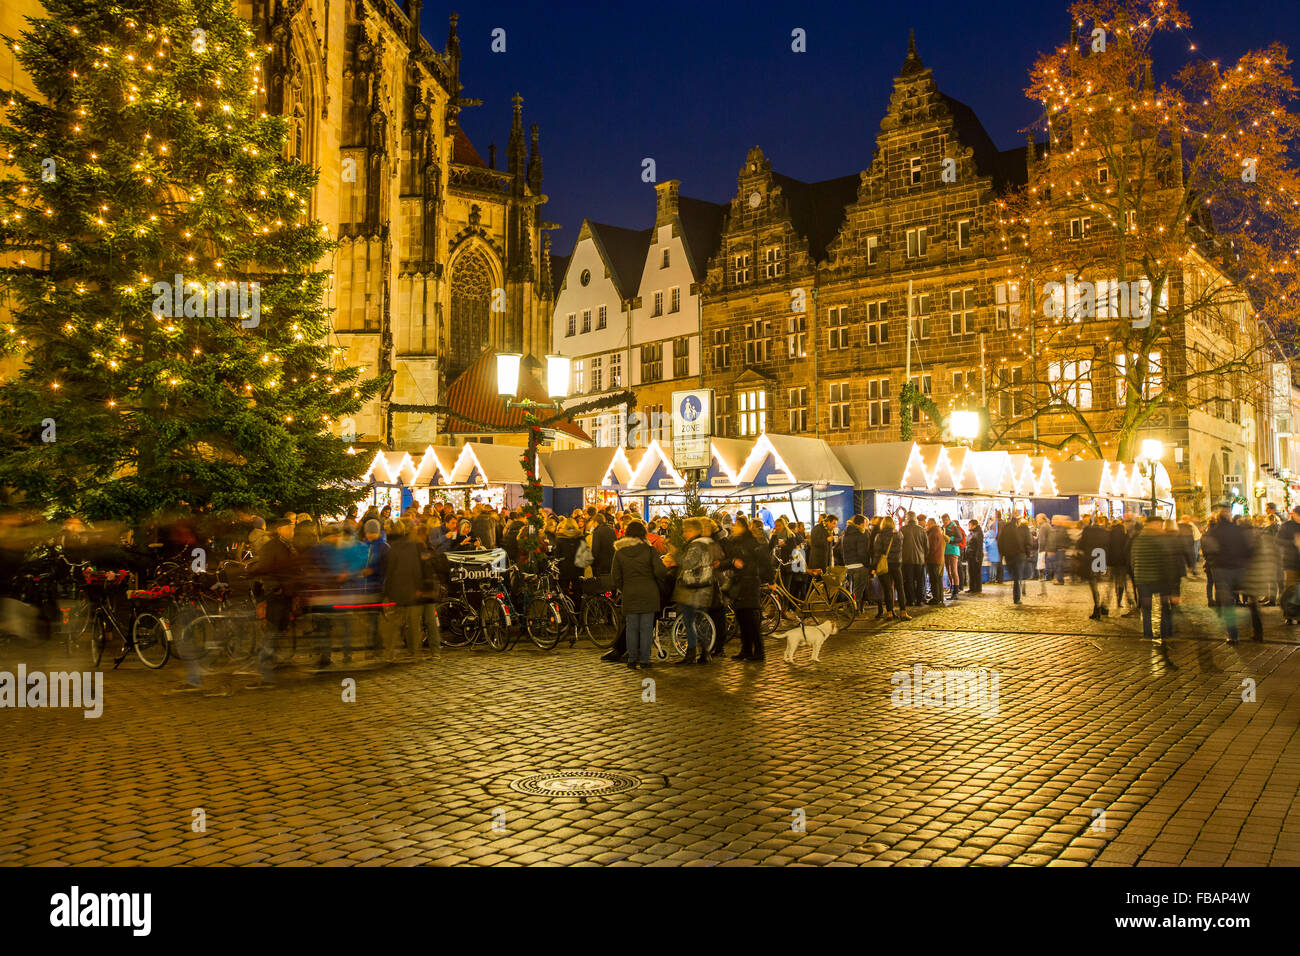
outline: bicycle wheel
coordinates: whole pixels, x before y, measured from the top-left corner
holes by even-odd
[[[530,639],[541,649],[552,649],[558,644],[560,616],[558,607],[539,596],[531,601],[524,616],[524,627]]]
[[[830,596],[830,604],[827,614],[835,623],[838,630],[846,630],[853,622],[857,613],[857,606],[851,594],[845,588],[840,588]]]
[[[132,641],[137,655],[146,666],[155,669],[161,668],[170,657],[172,641],[170,628],[166,620],[150,612],[144,612],[137,616],[132,625]]]
[[[442,643],[449,647],[462,647],[469,644],[474,630],[477,626],[477,616],[470,604],[458,599],[441,602],[437,609],[441,630]]]
[[[256,647],[257,620],[255,615],[228,615],[224,614],[214,620],[219,620],[218,637],[225,654],[231,661],[244,661],[251,657]]]
[[[622,627],[622,615],[611,599],[602,594],[587,598],[582,612],[582,626],[586,635],[598,648],[607,649],[614,644]]]
[[[510,643],[509,624],[509,615],[504,603],[498,598],[485,595],[479,615],[479,627],[487,644],[495,650],[500,651],[506,650]]]
[[[178,659],[185,661],[199,660],[207,656],[209,648],[216,645],[216,635],[217,631],[214,620],[206,615],[191,618],[187,623],[180,625],[179,636],[175,644],[175,652]]]
[[[764,592],[760,607],[760,635],[764,637],[771,635],[780,629],[783,615],[783,603],[778,593],[774,591],[769,590]]]
[[[715,644],[716,632],[712,618],[706,613],[697,613],[695,616],[697,639],[711,653]],[[674,623],[672,634],[673,644],[678,656],[685,657],[688,650],[688,642],[684,618],[679,616]]]
[[[92,666],[98,667],[102,659],[107,640],[108,623],[103,612],[99,611],[94,615],[91,626],[90,646]]]

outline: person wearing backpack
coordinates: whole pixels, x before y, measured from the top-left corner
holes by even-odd
[[[687,653],[680,663],[687,664],[698,662],[704,664],[710,661],[709,649],[701,645],[698,650],[697,620],[707,615],[714,599],[716,568],[723,558],[722,548],[704,532],[708,518],[688,517],[682,521],[682,533],[686,543],[673,562],[680,568],[673,596],[683,620],[688,643]]]
[[[615,542],[611,570],[613,586],[619,591],[626,629],[628,667],[635,670],[649,667],[656,615],[660,607],[660,583],[667,578],[668,572],[659,556],[648,543],[646,526],[637,519],[628,523],[624,536]]]
[[[579,552],[586,545],[576,521],[566,518],[557,531],[555,554],[558,565],[560,587],[570,598],[576,609],[580,609],[582,594],[581,582],[584,568],[589,565],[591,549],[587,549],[587,565],[579,565]]]

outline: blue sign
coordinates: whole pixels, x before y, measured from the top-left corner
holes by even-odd
[[[679,413],[684,421],[694,423],[699,417],[702,410],[702,406],[700,401],[695,395],[687,395],[680,403]]]

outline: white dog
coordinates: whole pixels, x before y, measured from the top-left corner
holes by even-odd
[[[820,651],[827,638],[837,633],[838,628],[835,622],[829,620],[821,624],[806,624],[792,628],[776,637],[785,639],[786,647],[783,660],[793,663],[796,651],[802,644],[811,647],[811,662],[820,662]]]

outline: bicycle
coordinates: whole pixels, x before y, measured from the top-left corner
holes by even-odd
[[[841,631],[850,626],[858,613],[857,603],[852,594],[844,585],[847,569],[839,565],[824,570],[810,570],[810,587],[804,598],[798,598],[787,589],[779,572],[775,582],[764,586],[764,592],[760,606],[760,634],[765,637],[775,633],[789,617],[791,625],[807,621],[817,624],[824,620],[833,620]],[[789,562],[778,561],[780,568],[789,567]]]
[[[130,578],[127,571],[107,572],[88,570],[83,573],[88,593],[94,605],[91,638],[92,666],[99,667],[110,637],[115,636],[122,642],[122,653],[113,661],[115,670],[133,649],[144,665],[152,669],[158,669],[165,665],[170,657],[172,640],[171,630],[167,620],[152,609],[172,598],[172,590],[165,586],[147,590],[126,589],[125,600],[130,604],[130,615],[122,624],[111,607],[112,592],[123,587]]]
[[[485,644],[495,650],[504,651],[511,645],[509,630],[511,620],[510,609],[505,602],[505,590],[494,574],[488,574],[484,580],[482,572],[453,566],[451,570],[451,584],[460,588],[460,594],[441,601],[436,610],[441,626],[443,645],[450,647],[459,647]],[[468,589],[467,585],[478,580],[477,595]],[[474,600],[475,596],[479,600],[476,607]]]

